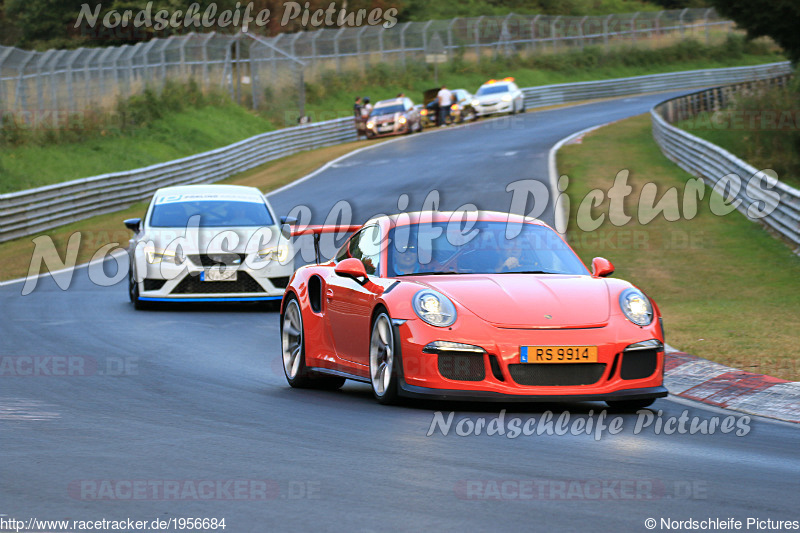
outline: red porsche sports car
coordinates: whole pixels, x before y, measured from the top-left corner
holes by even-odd
[[[343,228],[354,232],[330,262],[299,267],[287,287],[281,306],[282,355],[286,378],[292,387],[340,388],[347,378],[369,383],[379,403],[393,403],[400,396],[439,399],[520,401],[604,401],[611,406],[626,409],[645,407],[669,393],[663,385],[664,337],[660,313],[655,303],[629,282],[607,277],[614,272],[610,261],[594,258],[591,273],[556,231],[538,220],[497,212],[423,212],[373,218],[361,227]],[[342,230],[332,226],[316,226],[294,231],[294,235]]]

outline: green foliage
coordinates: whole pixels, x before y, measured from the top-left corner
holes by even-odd
[[[739,27],[745,29],[750,38],[769,36],[785,50],[786,54],[794,64],[800,60],[800,32],[797,27],[800,22],[800,2],[793,0],[710,0],[713,5],[722,16],[727,17],[735,21]]]
[[[501,16],[511,13],[522,14],[546,14],[570,16],[599,15],[617,13],[627,13],[639,11],[651,11],[659,9],[652,1],[640,0],[471,0],[449,1],[407,0],[403,4],[398,17],[398,21],[423,21],[433,19],[443,19],[456,17]]]
[[[771,89],[737,96],[729,108],[718,113],[714,120],[697,118],[677,125],[693,134],[710,141],[737,155],[758,169],[774,169],[780,180],[800,189],[800,111],[800,79],[795,79],[788,87]]]
[[[65,123],[57,124],[47,123],[31,125],[12,114],[2,115],[2,127],[0,131],[0,146],[36,145],[40,146],[81,142],[98,136],[105,137],[126,135],[140,128],[144,128],[165,117],[189,109],[197,109],[221,102],[229,102],[225,96],[213,93],[204,96],[199,86],[193,79],[186,83],[166,82],[160,93],[151,87],[147,87],[144,92],[125,99],[119,99],[113,112],[108,112],[88,110],[70,115],[64,119]]]
[[[116,114],[76,115],[68,128],[56,130],[3,129],[2,132],[17,131],[16,144],[0,146],[0,164],[1,170],[0,193],[46,185],[83,177],[143,167],[213,149],[274,129],[272,124],[230,101],[211,95],[205,97],[202,105],[195,106],[188,103],[178,111],[167,111],[161,106],[161,119],[137,110],[136,116],[148,121],[134,126],[131,122],[123,129],[117,121]],[[161,98],[156,97],[160,107]]]

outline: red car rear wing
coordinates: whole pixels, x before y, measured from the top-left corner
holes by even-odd
[[[321,234],[326,233],[354,233],[363,227],[359,225],[310,225],[300,228],[292,228],[291,234],[292,236],[313,235],[315,258],[316,263],[320,263],[320,247],[319,245]]]
[[[339,225],[312,225],[299,228],[292,228],[291,236],[297,236],[310,234],[319,235],[323,233],[352,233],[360,229],[363,226],[357,225],[351,225],[347,226]]]

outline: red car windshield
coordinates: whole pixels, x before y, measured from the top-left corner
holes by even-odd
[[[501,222],[480,221],[472,226],[463,226],[457,223],[427,223],[394,227],[389,233],[388,276],[399,276],[429,274],[475,274],[534,273],[551,274],[588,275],[588,271],[581,261],[554,231],[546,227],[533,224],[520,224]]]

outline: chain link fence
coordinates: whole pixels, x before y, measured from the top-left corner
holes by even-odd
[[[281,102],[302,115],[304,103],[302,95],[304,62],[289,55],[265,39],[249,34],[228,35],[211,32],[151,40],[133,45],[114,47],[69,50],[27,51],[11,47],[0,47],[0,112],[4,118],[33,127],[60,127],[73,115],[89,111],[112,108],[119,100],[141,93],[147,88],[160,92],[168,81],[186,82],[192,79],[206,92],[214,91],[227,93],[233,101],[255,107],[262,105],[265,98],[290,91],[290,97]]]
[[[732,27],[731,21],[720,20],[713,9],[685,9],[603,16],[569,17],[547,15],[462,18],[403,23],[390,28],[368,26],[300,32],[267,38],[250,33],[231,35],[216,33],[189,34],[116,47],[38,52],[0,46],[0,128],[11,118],[18,124],[57,128],[74,114],[113,107],[120,100],[142,92],[148,87],[160,92],[166,82],[194,80],[207,92],[213,90],[228,93],[233,101],[256,108],[268,106],[299,117],[305,114],[304,82],[327,70],[339,72],[365,68],[374,63],[404,64],[423,61],[432,41],[443,44],[446,55],[469,61],[488,61],[500,54],[550,54],[597,45],[609,49],[628,46],[656,48],[690,38],[711,42],[723,40]]]
[[[321,30],[273,37],[273,44],[307,63],[312,74],[327,69],[341,71],[376,63],[393,63],[422,62],[434,36],[438,34],[449,57],[458,56],[470,61],[490,60],[498,55],[555,53],[592,46],[603,46],[607,51],[615,47],[632,45],[655,48],[690,38],[712,42],[723,40],[734,24],[719,18],[714,9],[691,9],[687,9],[598,16],[570,17],[565,16],[527,15],[488,16],[404,23],[388,29],[377,26]]]

